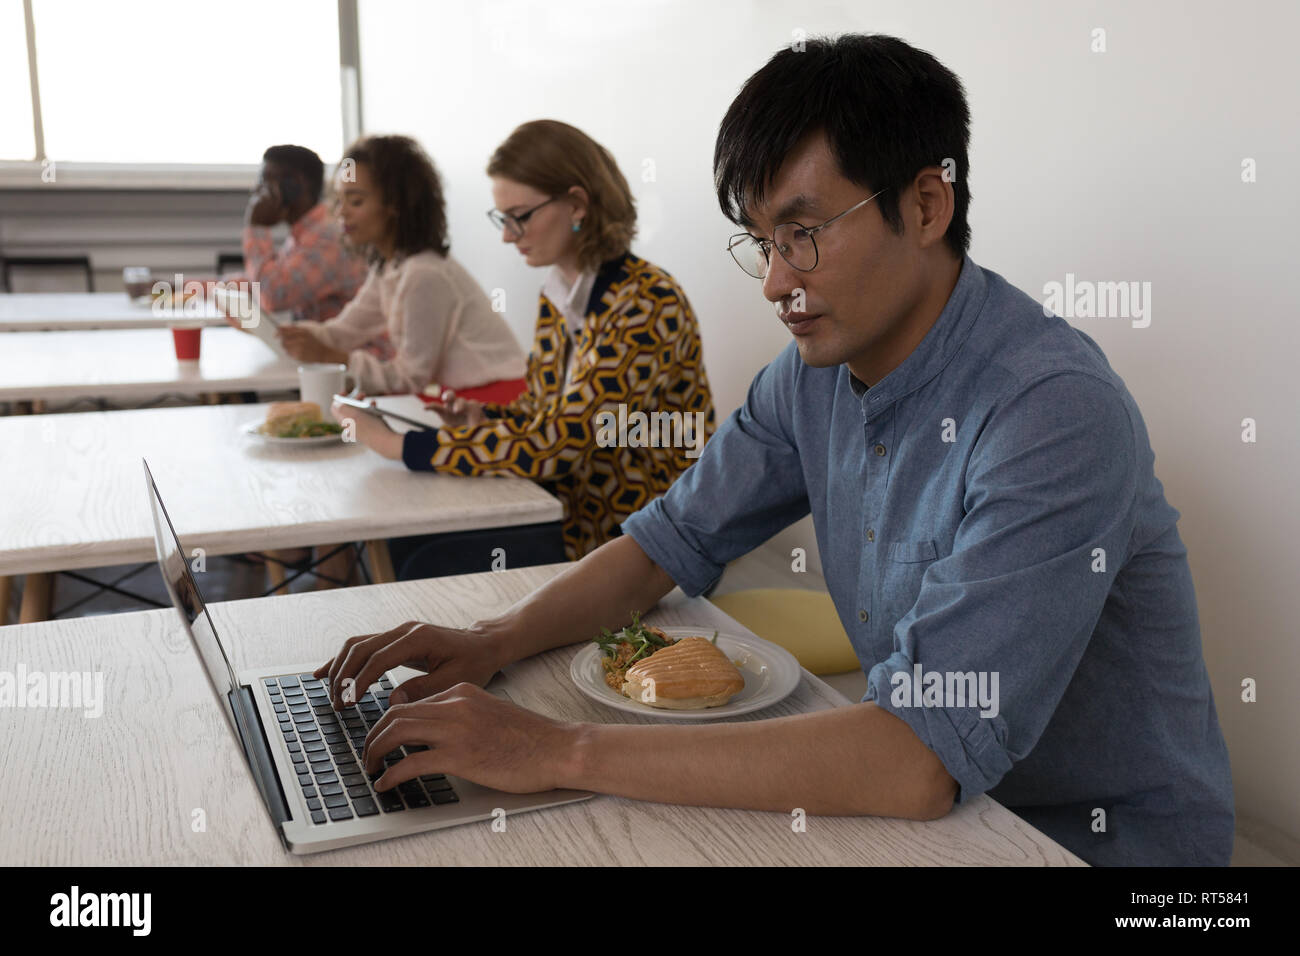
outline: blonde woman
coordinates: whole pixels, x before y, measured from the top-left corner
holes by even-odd
[[[442,407],[446,428],[398,436],[376,420],[359,421],[357,438],[388,458],[403,459],[409,468],[467,475],[517,475],[540,482],[564,502],[563,542],[567,557],[575,560],[619,534],[621,521],[662,494],[691,465],[716,421],[704,365],[698,323],[684,291],[666,271],[631,252],[637,214],[628,184],[608,151],[575,127],[550,119],[520,125],[494,152],[487,168],[496,207],[487,214],[505,243],[512,244],[529,265],[546,269],[526,377],[527,390],[509,403],[483,403],[458,397]],[[608,424],[637,412],[664,415],[681,426],[676,446],[642,447],[640,442],[610,443]]]

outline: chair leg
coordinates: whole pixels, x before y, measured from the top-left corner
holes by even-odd
[[[370,564],[372,580],[376,583],[391,583],[396,580],[387,541],[382,538],[365,542],[366,549]]]
[[[9,620],[9,609],[12,597],[12,578],[8,576],[0,577],[0,626],[7,625]]]
[[[317,569],[321,574],[345,582],[345,586],[351,585],[353,574],[355,570],[355,549],[350,547],[329,557],[318,564]],[[316,590],[332,589],[341,586],[323,577],[318,577],[315,583]]]
[[[267,560],[265,564],[268,579],[273,589],[272,594],[284,594],[289,592],[283,588],[287,576],[285,566],[277,561]],[[279,557],[282,552],[268,552],[268,557]]]
[[[38,573],[25,575],[24,585],[20,608],[20,623],[31,623],[48,620],[52,614],[53,606],[54,574],[50,573]]]

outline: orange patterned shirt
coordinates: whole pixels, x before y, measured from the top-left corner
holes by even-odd
[[[295,320],[322,321],[336,316],[360,289],[368,274],[368,266],[364,258],[345,246],[339,225],[322,202],[300,217],[291,227],[289,236],[279,250],[275,250],[271,228],[251,225],[245,228],[243,239],[245,271],[248,279],[259,283],[260,304],[266,311],[292,311]]]

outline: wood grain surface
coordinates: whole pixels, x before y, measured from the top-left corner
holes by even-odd
[[[146,400],[173,393],[192,395],[203,393],[290,389],[298,387],[297,361],[279,358],[254,336],[229,327],[202,329],[198,364],[177,363],[172,335],[166,328],[156,329],[30,332],[0,333],[0,401],[53,401],[98,396],[120,400]]]
[[[793,832],[789,814],[673,806],[601,796],[583,803],[509,816],[505,833],[475,823],[304,858],[283,851],[175,612],[168,609],[0,628],[0,670],[103,671],[105,682],[104,714],[91,719],[74,710],[0,709],[0,805],[0,864],[107,864],[412,865],[738,865],[1082,865],[1082,861],[984,795],[937,821],[925,823],[870,817],[808,817],[806,833]],[[346,637],[419,619],[457,626],[500,611],[542,584],[562,565],[217,604],[211,613],[238,669],[329,658]],[[565,720],[637,722],[654,720],[605,708],[580,694],[567,672],[576,644],[507,667],[503,685],[520,705]],[[673,591],[647,619],[654,623],[699,625],[747,633],[706,602]],[[851,703],[807,672],[793,696],[751,719],[813,711]],[[193,832],[193,810],[206,813],[206,831]]]
[[[247,424],[265,419],[266,405],[218,405],[142,410],[0,417],[4,488],[0,501],[0,574],[20,574],[153,560],[153,527],[141,460],[146,457],[183,546],[213,555],[560,520],[561,503],[528,479],[469,477],[416,473],[353,442],[302,448],[266,444],[242,431]]]
[[[65,331],[69,330],[166,328],[178,318],[199,320],[210,326],[223,326],[225,321],[214,307],[206,304],[201,313],[181,311],[179,316],[155,310],[152,305],[133,302],[124,291],[85,293],[24,293],[0,294],[0,331]]]

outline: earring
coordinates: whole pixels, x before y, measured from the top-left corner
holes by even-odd
[[[576,233],[581,230],[581,220],[572,223],[572,232]]]

